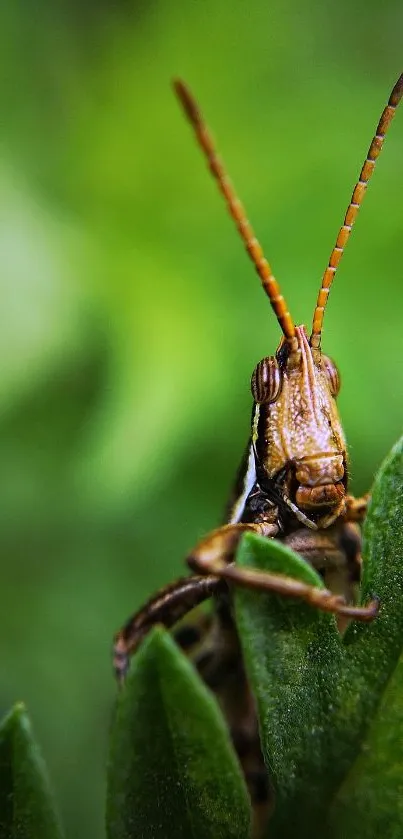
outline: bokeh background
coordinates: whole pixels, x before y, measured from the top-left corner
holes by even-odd
[[[320,279],[381,110],[402,67],[402,3],[305,2],[204,0],[200,2],[39,0],[35,6],[16,0],[0,8],[0,259],[1,263],[0,388],[1,711],[19,698],[26,702],[49,767],[68,837],[104,839],[103,806],[108,729],[115,690],[109,661],[112,632],[154,589],[181,573],[184,551],[218,521],[248,433],[250,406],[249,378],[255,362],[276,348],[280,332],[171,91],[170,78],[180,74],[192,85],[213,128],[228,167],[285,292],[296,322],[310,322]],[[335,283],[326,319],[324,349],[338,360],[343,379],[340,406],[351,451],[353,491],[366,491],[381,460],[401,433],[402,389],[403,112],[397,115]]]

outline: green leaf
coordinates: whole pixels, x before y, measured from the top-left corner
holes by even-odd
[[[62,834],[49,784],[45,765],[34,740],[28,718],[23,705],[17,704],[0,725],[0,839],[60,839]]]
[[[353,622],[344,637],[348,666],[348,677],[356,682],[355,688],[359,689],[362,680],[366,679],[366,692],[361,696],[366,705],[362,712],[365,717],[379,699],[397,663],[403,644],[403,496],[403,437],[384,461],[374,483],[371,502],[363,530],[364,573],[362,587],[362,601],[366,600],[374,594],[380,598],[380,615],[369,626]]]
[[[276,800],[271,826],[272,836],[304,836],[323,809],[325,796],[329,796],[331,781],[323,772],[328,762],[329,740],[337,683],[328,677],[342,665],[343,651],[334,618],[303,603],[275,595],[238,589],[235,595],[237,619],[249,678],[257,700],[264,756],[275,788]],[[316,586],[323,585],[315,571],[300,557],[279,543],[249,534],[243,539],[238,556],[239,564],[282,573]]]
[[[381,605],[380,614],[372,624],[352,623],[342,640],[338,635],[333,617],[319,613],[300,602],[283,599],[277,596],[238,590],[235,595],[237,618],[249,677],[257,699],[264,755],[276,790],[276,806],[271,825],[271,835],[276,837],[307,836],[320,829],[323,836],[326,810],[357,757],[403,647],[403,486],[403,457],[401,440],[394,448],[382,467],[374,485],[372,501],[365,527],[364,538],[365,570],[362,591],[363,601],[373,594],[380,596]],[[249,536],[244,538],[238,557],[240,563],[286,574],[320,586],[320,580],[304,561],[279,544]],[[337,835],[348,836],[345,823],[345,831]],[[400,789],[395,785],[396,799]]]
[[[379,617],[368,627],[353,625],[346,634],[348,664],[344,675],[350,682],[350,691],[356,693],[358,710],[364,729],[366,722],[376,715],[362,746],[362,752],[336,799],[332,814],[335,835],[343,837],[360,835],[369,839],[376,835],[387,837],[400,837],[403,833],[403,711],[402,703],[403,687],[403,661],[398,662],[403,643],[403,441],[399,440],[382,466],[373,488],[372,501],[364,527],[364,551],[366,558],[363,586],[364,597],[373,592],[380,596],[381,607]],[[380,697],[385,689],[381,704],[377,709]]]
[[[386,839],[401,839],[403,832],[403,710],[402,706],[403,686],[403,660],[401,659],[387,687],[380,706],[362,746],[362,751],[338,793],[331,811],[332,836],[342,839],[372,839],[377,836]]]
[[[201,682],[190,663],[163,630],[155,629],[141,646],[133,661],[131,671],[124,689],[119,697],[112,731],[107,804],[107,839],[204,839],[248,839],[250,828],[250,805],[241,772],[232,749],[224,722],[213,698]]]

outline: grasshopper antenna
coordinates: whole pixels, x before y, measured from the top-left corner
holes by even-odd
[[[355,221],[369,181],[374,170],[377,159],[382,149],[385,137],[403,94],[403,74],[401,74],[392,91],[387,104],[382,114],[362,168],[358,181],[355,186],[342,226],[340,230],[327,267],[324,273],[314,313],[310,343],[313,348],[320,348],[322,327],[325,309],[333,280]]]
[[[174,80],[173,87],[187,116],[195,131],[197,139],[207,159],[210,170],[213,175],[226,202],[229,211],[244,242],[247,251],[254,264],[278,321],[284,335],[292,349],[296,349],[295,327],[278,283],[273,275],[271,267],[264,255],[262,249],[248,220],[243,206],[237,195],[221,160],[216,152],[213,140],[196,101],[187,86],[180,80]]]

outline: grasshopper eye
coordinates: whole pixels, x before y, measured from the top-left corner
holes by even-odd
[[[282,381],[280,369],[276,358],[274,356],[267,357],[258,363],[253,373],[251,381],[251,388],[254,401],[259,404],[275,401],[280,393]]]
[[[322,364],[327,376],[329,384],[331,394],[335,397],[337,396],[340,390],[341,382],[340,375],[337,367],[335,363],[326,355],[322,355]]]

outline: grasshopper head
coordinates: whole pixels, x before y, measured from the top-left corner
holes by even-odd
[[[282,341],[275,356],[264,358],[256,367],[252,377],[252,393],[254,400],[252,427],[252,440],[254,448],[258,483],[270,493],[271,489],[306,525],[326,527],[344,511],[347,482],[347,460],[346,445],[335,399],[340,387],[340,378],[335,364],[317,348],[311,348],[304,326],[295,327],[295,340],[292,348],[286,340]]]

